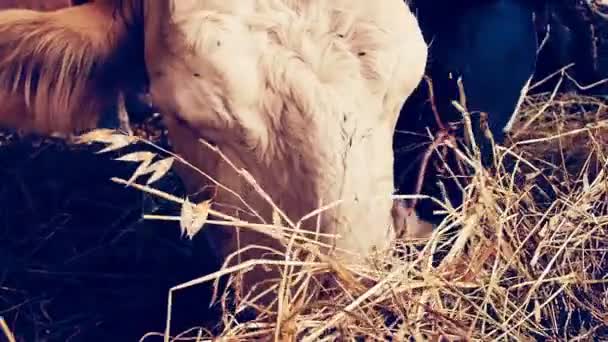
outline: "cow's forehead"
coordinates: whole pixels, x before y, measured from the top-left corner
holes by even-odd
[[[371,1],[367,0],[308,0],[304,1],[300,0],[170,0],[168,5],[173,16],[191,13],[198,10],[218,12],[246,17],[261,12],[270,12],[275,14],[286,13],[291,10],[303,16],[310,15],[315,12],[319,15],[331,15],[331,11],[338,10],[343,11],[370,22],[382,29],[402,37],[412,33],[412,22],[416,27],[415,21],[408,8],[402,0]],[[147,3],[146,6],[157,6],[153,3]]]
[[[158,44],[158,37],[166,37],[162,44],[170,45],[174,56],[186,57],[189,52],[195,54],[193,64],[198,59],[200,63],[191,67],[197,68],[204,64],[220,67],[220,72],[234,70],[239,62],[236,55],[241,54],[250,60],[244,64],[259,63],[254,58],[260,58],[274,46],[303,60],[322,82],[333,83],[333,89],[353,93],[352,89],[340,89],[340,81],[345,88],[357,84],[367,88],[369,98],[381,99],[395,87],[399,89],[395,93],[407,93],[402,87],[412,88],[411,83],[417,83],[418,70],[414,70],[410,75],[403,71],[408,57],[416,64],[420,64],[418,60],[426,58],[426,49],[410,45],[410,37],[417,38],[418,30],[417,23],[402,0],[386,0],[378,3],[360,0],[305,0],[172,0],[164,10],[156,3],[145,3],[158,8],[147,11],[153,17],[146,29],[147,44],[150,49],[147,62],[152,67],[165,61],[153,47]],[[171,14],[158,19],[158,14],[167,12]],[[214,55],[222,53],[228,54],[214,60]],[[217,66],[230,60],[231,66]],[[159,26],[164,28],[162,32],[156,32]],[[321,50],[330,52],[325,55]],[[333,67],[323,67],[329,64]]]
[[[325,167],[341,167],[333,156],[340,154],[356,139],[363,141],[372,135],[379,136],[387,153],[391,151],[390,140],[399,109],[421,78],[426,58],[426,47],[411,12],[401,0],[386,0],[373,4],[366,1],[288,0],[201,1],[175,0],[162,6],[162,2],[146,2],[146,63],[150,77],[152,97],[164,113],[178,117],[198,134],[219,144],[233,144],[254,151],[258,162],[279,159],[297,150],[311,152],[303,155],[308,162],[328,155]],[[390,158],[383,168],[391,169]]]

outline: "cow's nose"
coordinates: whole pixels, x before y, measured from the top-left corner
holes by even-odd
[[[395,234],[398,238],[424,238],[429,236],[432,232],[434,228],[433,224],[418,217],[414,208],[408,206],[405,200],[401,199],[394,199],[393,206],[391,212],[394,224]]]

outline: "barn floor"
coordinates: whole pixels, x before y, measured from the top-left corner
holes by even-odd
[[[148,332],[162,332],[164,328],[168,291],[170,287],[208,272],[214,266],[208,264],[209,258],[193,253],[192,241],[180,238],[178,224],[144,220],[141,213],[172,214],[179,208],[109,181],[111,177],[129,178],[135,168],[130,164],[112,160],[110,155],[95,155],[93,147],[69,146],[61,142],[34,138],[16,139],[5,136],[0,141],[0,259],[0,314],[19,341],[135,341]],[[199,325],[209,326],[218,319],[209,308],[209,289],[203,286],[177,296],[174,309],[177,314],[172,324],[178,332]],[[161,189],[179,195],[183,190],[176,176],[168,175],[156,185]],[[162,338],[157,336],[144,339],[153,342]]]

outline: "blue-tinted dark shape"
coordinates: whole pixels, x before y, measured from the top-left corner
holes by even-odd
[[[413,5],[429,48],[427,74],[432,80],[436,107],[443,123],[462,121],[462,114],[450,103],[459,99],[458,79],[462,77],[468,110],[472,113],[473,132],[485,166],[492,165],[493,156],[491,144],[480,125],[480,112],[487,113],[487,123],[495,142],[500,143],[505,139],[504,131],[516,108],[523,89],[535,70],[538,39],[535,26],[534,13],[542,9],[541,2],[512,0],[491,1],[467,0],[420,0]],[[428,98],[427,84],[423,81],[402,108],[394,139],[395,159],[395,181],[399,193],[414,194],[422,157],[429,144],[427,128],[436,134],[437,126]],[[441,198],[438,185],[439,173],[433,164],[439,160],[435,153],[427,170],[422,193]],[[432,209],[439,209],[429,201],[422,201],[417,204],[417,212],[421,218],[436,222],[438,218],[432,214]],[[461,201],[461,192],[453,179],[442,179],[454,204],[458,205]],[[451,167],[456,168],[454,156],[450,152],[447,161]],[[463,139],[463,130],[458,129],[456,136]]]

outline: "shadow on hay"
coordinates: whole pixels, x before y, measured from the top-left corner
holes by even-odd
[[[212,261],[204,242],[197,238],[192,241],[181,237],[177,223],[143,220],[142,214],[179,214],[179,209],[173,204],[111,182],[110,177],[128,178],[136,168],[131,164],[113,160],[107,155],[96,155],[94,147],[68,146],[62,142],[31,137],[20,139],[4,137],[0,143],[0,260],[0,312],[17,338],[26,341],[135,341],[148,331],[164,331],[168,288],[215,270],[219,266]],[[172,326],[177,333],[196,326],[213,327],[219,319],[217,310],[209,309],[210,291],[209,286],[198,286],[177,293],[174,299]],[[174,174],[168,174],[155,187],[176,195],[183,195],[183,186]],[[145,341],[161,340],[158,336]]]

